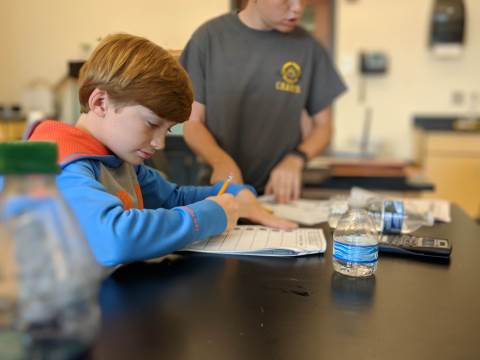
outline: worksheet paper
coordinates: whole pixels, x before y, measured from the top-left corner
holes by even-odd
[[[277,216],[283,218],[305,225],[313,225],[328,221],[329,211],[329,206],[330,204],[328,200],[313,200],[301,199],[292,201],[286,204],[275,203],[273,197],[274,196],[263,196],[258,198],[264,207],[270,210]]]
[[[233,230],[205,240],[197,242],[182,250],[185,251],[241,255],[270,256],[297,256],[321,253],[325,252],[326,248],[326,241],[322,229],[312,229],[302,228],[291,230],[280,230],[262,226],[250,225],[238,225]]]

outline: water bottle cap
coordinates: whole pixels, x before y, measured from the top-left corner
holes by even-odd
[[[54,174],[59,172],[59,167],[57,163],[58,153],[56,144],[51,142],[38,142],[17,141],[13,142],[0,143],[0,175],[27,174]]]

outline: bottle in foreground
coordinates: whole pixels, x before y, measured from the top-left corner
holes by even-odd
[[[376,271],[378,258],[378,235],[373,222],[367,211],[358,203],[350,198],[348,209],[340,218],[333,234],[333,266],[336,271],[345,275],[356,277],[365,277],[373,275]]]
[[[0,175],[4,176],[3,190],[0,194],[0,266],[0,331],[17,331],[23,335],[22,342],[28,344],[30,356],[37,346],[43,347],[51,344],[55,346],[58,354],[58,343],[68,344],[68,349],[62,354],[68,357],[67,351],[77,351],[81,344],[88,344],[95,336],[99,321],[99,310],[97,302],[98,285],[101,274],[100,268],[95,261],[75,219],[56,187],[55,175],[58,171],[56,145],[52,143],[27,142],[0,143]]]

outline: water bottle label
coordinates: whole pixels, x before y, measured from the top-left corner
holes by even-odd
[[[367,264],[371,264],[377,262],[378,256],[378,245],[356,245],[338,242],[339,241],[333,241],[333,256],[337,259],[345,262]]]
[[[384,233],[401,233],[403,222],[405,215],[404,209],[404,205],[402,201],[394,200],[384,200],[383,222],[382,231]]]

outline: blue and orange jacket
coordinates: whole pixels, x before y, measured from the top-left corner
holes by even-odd
[[[178,186],[165,180],[159,172],[144,165],[133,166],[119,159],[94,137],[81,129],[56,121],[43,121],[33,126],[26,135],[30,141],[52,141],[58,144],[61,172],[57,177],[57,186],[76,216],[98,262],[103,265],[110,266],[157,257],[182,249],[193,241],[202,240],[225,231],[227,221],[225,213],[221,206],[206,197],[215,195],[223,183],[212,186]],[[235,195],[246,186],[231,184],[226,191]]]

